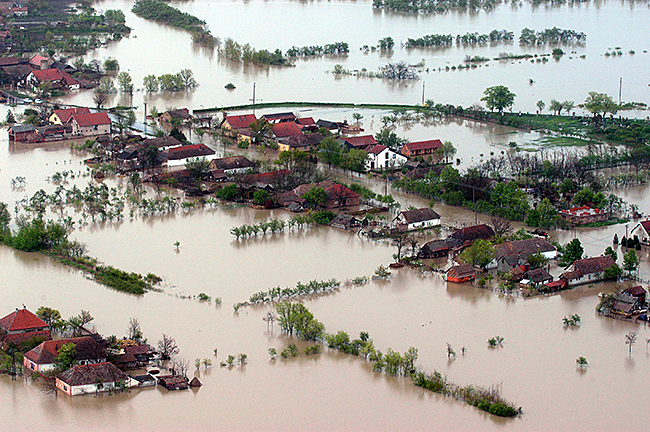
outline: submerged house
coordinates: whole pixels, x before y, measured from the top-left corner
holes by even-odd
[[[56,388],[71,396],[103,392],[112,391],[121,387],[130,385],[130,377],[110,362],[99,363],[83,365],[76,365],[56,377]]]
[[[257,121],[257,117],[253,114],[248,114],[246,115],[234,115],[226,116],[221,124],[221,129],[233,138],[234,138],[239,142],[246,142],[251,143],[253,132],[250,125]]]
[[[638,238],[640,243],[646,245],[650,245],[650,220],[646,221],[643,221],[636,225],[631,231],[630,237],[635,236]]]
[[[430,140],[414,142],[409,143],[405,144],[401,150],[403,155],[409,158],[413,158],[418,156],[422,156],[431,155],[439,149],[442,145],[442,141],[438,139]]]
[[[548,260],[557,259],[557,248],[546,240],[541,238],[533,238],[529,239],[502,243],[496,247],[495,256],[494,260],[489,263],[486,268],[491,269],[495,268],[499,271],[507,271],[517,266],[526,265],[530,256],[538,253]]]
[[[571,225],[582,225],[595,222],[608,221],[609,215],[607,211],[596,208],[592,208],[588,206],[578,207],[560,211],[559,215],[567,221]]]
[[[441,221],[440,215],[439,215],[432,209],[428,207],[418,209],[403,211],[393,220],[393,224],[401,231],[408,231],[422,228],[422,229],[440,225]]]
[[[85,336],[83,337],[45,341],[33,349],[25,353],[23,363],[25,368],[31,371],[45,372],[50,371],[55,369],[59,349],[65,344],[75,344],[75,364],[82,365],[106,362],[107,356],[104,347],[91,337]]]
[[[454,246],[445,240],[434,240],[424,244],[421,248],[418,254],[418,258],[422,259],[446,257]]]
[[[18,309],[6,316],[0,319],[0,329],[4,335],[0,336],[0,340],[6,343],[10,343],[18,344],[40,336],[46,340],[51,340],[50,328],[48,324],[24,307],[23,309]]]
[[[471,245],[475,241],[479,239],[489,240],[495,235],[494,230],[489,226],[485,224],[478,224],[480,225],[471,226],[459,229],[449,236],[450,238],[455,239],[461,242],[466,245]]]
[[[476,276],[476,269],[470,264],[463,264],[451,267],[447,272],[446,277],[447,282],[461,283],[475,280]]]
[[[604,255],[604,256],[589,258],[575,261],[560,277],[568,282],[566,283],[570,286],[601,281],[606,279],[605,270],[616,265],[614,259],[609,255]]]

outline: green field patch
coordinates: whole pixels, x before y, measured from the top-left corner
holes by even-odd
[[[591,141],[580,138],[560,136],[543,136],[535,139],[532,143],[545,147],[566,147],[581,146],[585,146],[590,145]]]

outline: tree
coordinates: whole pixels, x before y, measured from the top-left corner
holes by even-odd
[[[583,257],[584,250],[579,239],[575,238],[569,242],[565,245],[564,250],[562,257],[562,262],[566,265],[570,264],[577,260],[579,260]]]
[[[540,114],[541,114],[544,109],[546,105],[542,100],[538,100],[540,101],[537,101],[536,105]]]
[[[61,346],[57,352],[57,355],[55,359],[56,369],[61,372],[66,371],[75,364],[77,352],[75,343],[66,343]]]
[[[168,360],[173,356],[179,353],[179,349],[174,338],[163,333],[162,338],[158,342],[158,350],[163,360]]]
[[[315,208],[319,206],[325,206],[327,202],[328,196],[326,191],[322,187],[318,186],[314,186],[302,195],[302,198],[306,200],[309,204]]]
[[[116,93],[117,91],[114,84],[112,79],[108,77],[102,77],[96,90],[97,93],[101,93],[110,94]]]
[[[191,69],[181,69],[179,73],[178,74],[183,84],[184,88],[192,88],[197,86],[197,82],[193,75],[193,73]]]
[[[629,346],[629,354],[631,357],[632,346],[636,343],[637,333],[633,331],[632,331],[625,335],[625,344]]]
[[[120,92],[132,94],[134,88],[131,76],[128,72],[122,71],[117,76],[117,80]]]
[[[440,147],[435,151],[438,153],[441,160],[444,159],[446,164],[449,162],[449,158],[453,158],[453,156],[457,153],[457,149],[456,149],[451,141],[444,141]]]
[[[512,228],[511,227],[511,222],[507,219],[499,217],[492,217],[490,223],[494,231],[497,236],[502,236],[510,232]]]
[[[460,256],[467,263],[484,268],[495,258],[495,250],[494,245],[489,241],[480,239],[475,241],[473,245],[463,251]]]
[[[504,109],[511,107],[513,105],[516,95],[509,90],[506,86],[499,85],[497,86],[488,87],[484,92],[484,96],[480,99],[486,103],[486,107],[492,111],[496,110],[500,113],[502,113]]]
[[[531,267],[531,268],[535,269],[540,268],[544,266],[548,263],[548,259],[542,254],[538,251],[537,253],[532,254],[528,257],[528,261]]]
[[[630,249],[624,254],[623,261],[623,269],[630,274],[631,274],[637,271],[639,264],[639,260],[634,249]]]
[[[143,84],[147,93],[153,93],[158,91],[159,89],[159,83],[157,77],[154,75],[148,75],[143,78]]]
[[[270,196],[270,195],[267,191],[263,189],[258,189],[260,190],[255,191],[253,195],[253,202],[258,205],[265,205],[268,200],[269,200]]]
[[[198,186],[200,190],[201,181],[210,173],[210,161],[204,157],[199,158],[190,158],[186,161],[185,165],[185,169],[187,170],[190,177]]]
[[[392,37],[388,36],[388,37],[383,38],[378,41],[378,44],[381,50],[389,50],[393,48],[395,44],[395,43]]]
[[[566,101],[562,102],[562,105],[568,116],[574,108],[575,107],[575,103],[574,101],[564,100]]]
[[[397,150],[409,141],[407,139],[399,137],[395,132],[388,128],[382,128],[379,133],[376,134],[376,141],[380,144],[388,147],[393,150]]]
[[[140,323],[137,318],[131,317],[129,320],[127,331],[127,339],[131,340],[140,341],[142,340],[143,336]]]
[[[324,325],[314,318],[313,314],[303,305],[299,303],[284,302],[276,305],[277,320],[282,330],[290,334],[296,333],[300,338],[307,340],[316,340],[321,338],[324,334],[325,329]]]
[[[414,69],[405,62],[401,61],[396,63],[389,63],[385,66],[381,68],[381,77],[388,79],[399,80],[406,80],[417,79],[418,77]]]
[[[16,122],[15,118],[11,110],[9,110],[8,108],[7,113],[5,120],[6,123],[12,125],[10,124],[15,124]]]
[[[605,249],[604,254],[606,255],[610,255],[616,263],[618,256],[616,251],[610,246],[609,246]]]
[[[109,96],[105,93],[95,92],[93,96],[93,102],[97,108],[97,109],[101,109],[104,103],[108,100]]]
[[[107,71],[114,71],[119,70],[119,64],[117,60],[113,58],[106,58],[104,62],[104,69]]]
[[[121,134],[123,134],[124,130],[129,128],[133,126],[136,121],[136,117],[134,111],[131,109],[116,109],[114,113],[116,117],[116,121]]]
[[[549,105],[549,108],[554,114],[559,115],[563,108],[563,107],[562,103],[555,99],[552,99]]]
[[[361,114],[362,113],[356,112],[352,114],[353,119],[355,120],[356,124],[359,124],[361,119],[363,119],[363,115]]]
[[[608,112],[615,114],[618,110],[618,106],[611,97],[604,93],[599,93],[594,91],[590,91],[587,97],[581,107],[592,113],[595,117],[597,114],[602,112],[603,117]]]
[[[58,310],[50,308],[45,306],[41,306],[36,310],[36,315],[51,327],[54,327],[56,323],[60,322],[62,318],[61,314]]]
[[[253,122],[249,126],[252,132],[252,141],[256,144],[263,144],[270,135],[272,128],[271,124],[264,119],[260,118]]]
[[[401,261],[402,253],[402,249],[406,246],[407,240],[407,235],[404,233],[396,233],[391,236],[392,244],[394,246],[397,248],[397,253],[393,256],[398,262]]]

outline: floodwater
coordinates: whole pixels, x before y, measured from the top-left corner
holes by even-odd
[[[199,84],[198,89],[187,93],[146,95],[141,91],[135,93],[131,102],[143,113],[143,101],[161,111],[170,106],[197,108],[249,104],[256,83],[256,101],[320,101],[366,103],[421,103],[424,85],[425,99],[465,106],[479,103],[485,88],[494,85],[506,85],[517,95],[513,111],[535,112],[537,100],[573,100],[577,104],[583,102],[589,91],[605,92],[617,100],[621,81],[621,100],[649,102],[650,97],[649,81],[639,72],[650,69],[649,43],[642,29],[646,27],[650,12],[647,3],[604,1],[593,1],[585,4],[533,7],[526,2],[521,6],[509,4],[498,5],[493,12],[452,12],[431,16],[401,14],[374,10],[369,0],[335,2],[271,0],[263,2],[215,1],[171,2],[176,6],[205,20],[214,35],[223,39],[230,37],[241,44],[249,43],[253,48],[285,51],[292,46],[319,45],[340,41],[349,42],[351,52],[346,56],[327,56],[297,61],[293,68],[265,68],[237,65],[220,60],[217,54],[193,45],[187,32],[143,20],[129,12],[133,1],[98,1],[97,9],[121,8],[127,14],[127,25],[133,28],[131,37],[86,55],[86,60],[116,57],[122,69],[130,73],[137,88],[141,90],[143,77],[150,74],[176,73],[182,68],[192,68]],[[517,41],[509,45],[415,49],[400,48],[400,42],[430,34],[463,34],[467,32],[489,33],[492,29],[504,29],[514,32],[516,39],[524,27],[540,31],[554,26],[587,33],[587,44],[583,47],[563,47],[567,54],[558,61],[535,63],[528,61],[495,62],[470,70],[444,71],[445,67],[460,65],[467,55],[494,58],[501,52],[542,54],[551,52],[552,47],[520,47]],[[326,73],[339,63],[348,69],[376,71],[388,62],[404,61],[413,65],[424,59],[429,72],[422,72],[420,81],[401,83],[347,76],[339,77]],[[378,39],[392,36],[397,44],[392,53],[362,52],[360,47],[377,45]],[[92,106],[91,92],[81,92],[67,101]],[[618,47],[623,52],[622,56],[604,56]],[[131,98],[116,96],[112,102],[129,103]],[[647,117],[647,112],[627,112],[630,116]],[[238,88],[230,91],[223,87],[230,81]]]
[[[644,391],[650,384],[646,327],[596,316],[597,293],[619,288],[611,284],[584,286],[554,296],[524,299],[463,285],[446,284],[439,275],[423,276],[411,269],[394,270],[393,279],[303,300],[330,333],[345,329],[351,336],[367,330],[379,350],[419,348],[418,368],[439,371],[458,384],[499,385],[504,396],[522,406],[524,414],[516,419],[498,419],[463,403],[416,388],[407,380],[373,372],[370,363],[326,349],[317,355],[270,361],[267,350],[296,342],[261,321],[272,305],[244,308],[234,314],[232,306],[259,290],[317,279],[345,279],[372,274],[379,264],[388,264],[395,249],[386,242],[374,242],[339,230],[322,227],[237,241],[229,233],[230,228],[272,217],[288,218],[286,213],[226,205],[175,216],[140,218],[116,224],[89,225],[75,231],[71,237],[87,243],[90,255],[124,270],[163,276],[163,290],[138,297],[112,291],[41,255],[25,254],[0,245],[0,313],[4,314],[24,304],[33,311],[43,304],[60,310],[65,317],[90,309],[99,332],[124,336],[130,317],[137,317],[149,342],[155,345],[163,333],[176,337],[181,357],[193,364],[195,358],[213,358],[213,369],[199,372],[204,386],[197,390],[176,392],[154,389],[135,390],[129,394],[74,397],[46,395],[28,381],[0,377],[0,416],[15,430],[46,428],[50,430],[368,430],[606,430],[614,428],[637,429],[646,423],[640,414],[650,407]],[[205,2],[181,3],[177,6],[206,18],[214,34],[269,48],[348,39],[353,49],[348,58],[299,61],[294,69],[255,71],[232,68],[198,50],[193,50],[188,35],[126,15],[135,36],[92,54],[87,58],[115,56],[139,83],[144,74],[174,72],[182,67],[192,67],[201,84],[194,93],[172,97],[158,95],[148,99],[151,105],[197,107],[246,102],[252,82],[256,82],[265,100],[299,99],[413,103],[419,101],[421,85],[391,86],[383,82],[344,78],[338,81],[323,71],[340,61],[380,65],[379,53],[364,55],[356,51],[359,44],[371,44],[391,31],[395,40],[431,33],[481,31],[504,27],[516,31],[523,26],[571,28],[588,32],[586,70],[570,67],[583,60],[563,58],[558,64],[498,66],[469,71],[430,74],[426,98],[465,104],[477,101],[484,86],[501,83],[511,86],[530,111],[540,95],[524,98],[518,87],[545,92],[543,98],[582,99],[586,92],[612,80],[612,88],[597,88],[614,95],[618,80],[618,65],[628,64],[630,71],[648,69],[637,24],[647,18],[646,5],[608,2],[539,10],[501,6],[495,12],[419,17],[373,12],[368,2]],[[63,169],[83,170],[82,155],[73,154],[65,145],[25,147],[10,146],[4,135],[0,144],[0,200],[11,205],[41,188],[54,190],[45,178]],[[486,130],[482,125],[449,123],[429,127],[441,128],[436,137],[454,140],[465,163],[480,149],[486,153],[509,130]],[[238,13],[250,19],[262,15],[279,28],[285,21],[271,18],[286,10],[307,18],[274,39],[233,24]],[[621,226],[561,232],[553,235],[563,243],[578,235],[590,256],[599,255],[626,227]],[[611,36],[611,46],[629,44],[638,54],[613,59],[600,56],[610,41],[595,30],[605,22],[619,33]],[[436,203],[446,227],[473,222],[474,213]],[[648,214],[647,187],[624,190],[624,197]],[[218,361],[245,352],[250,360],[244,367],[218,368]],[[220,306],[182,297],[202,292],[223,299]],[[316,17],[331,33],[307,40]],[[583,319],[579,328],[563,328],[562,317],[578,313]],[[526,87],[530,70],[555,83]],[[380,113],[364,110],[364,127],[375,130]],[[426,201],[393,191],[403,205],[426,205]],[[427,138],[427,128],[417,126],[400,130],[408,136]],[[629,356],[623,335],[638,330],[637,343]],[[647,251],[642,251],[640,276],[648,280],[650,266]],[[496,334],[505,338],[503,347],[489,350],[485,341]],[[25,190],[12,190],[9,180],[19,175],[27,178]],[[446,343],[468,352],[450,361],[446,356]],[[639,77],[635,100],[647,98],[647,84]],[[453,47],[448,61],[457,64],[466,52]],[[576,370],[575,358],[585,356],[590,364],[585,370]],[[88,104],[90,96],[80,92],[71,101]],[[230,80],[239,87],[231,94],[221,88]],[[411,51],[412,58],[446,53]],[[130,3],[104,2],[98,7],[113,8]],[[395,50],[394,59],[406,58],[407,50]],[[143,101],[143,93],[135,93],[135,106]],[[174,57],[170,64],[151,59]],[[123,180],[107,179],[111,187]],[[567,96],[550,93],[557,88]]]

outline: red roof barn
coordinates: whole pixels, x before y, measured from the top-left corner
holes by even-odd
[[[47,323],[25,308],[19,309],[0,319],[0,328],[6,332],[3,339],[7,343],[11,342],[18,343],[29,340],[35,337],[42,337],[46,340],[51,340],[50,328]]]

